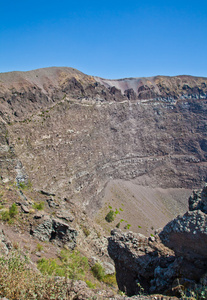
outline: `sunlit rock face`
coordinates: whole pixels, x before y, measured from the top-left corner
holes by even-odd
[[[139,184],[164,187],[181,187],[190,188],[199,186],[201,182],[206,180],[207,137],[206,133],[207,123],[207,79],[187,76],[167,77],[135,78],[116,80],[107,80],[86,75],[74,69],[68,68],[48,68],[25,72],[16,72],[0,74],[0,129],[2,133],[0,149],[1,160],[0,164],[3,180],[8,180],[16,176],[24,181],[30,180],[35,189],[48,191],[52,193],[78,201],[87,208],[88,213],[93,212],[101,205],[100,200],[106,185],[111,179],[118,179],[129,180]]]

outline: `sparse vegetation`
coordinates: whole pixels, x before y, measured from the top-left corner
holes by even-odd
[[[94,289],[96,288],[96,284],[92,283],[90,280],[86,280],[86,283],[89,288]]]
[[[9,216],[12,218],[16,217],[15,216],[16,214],[17,216],[18,212],[17,206],[14,202],[9,209]]]
[[[105,217],[105,220],[109,223],[114,221],[115,217],[119,214],[121,213],[119,212],[123,212],[123,209],[121,208],[113,210],[111,205],[108,206],[108,207],[110,210]],[[123,221],[121,219],[121,221],[117,223],[116,227],[118,228],[120,227],[120,223]]]
[[[91,269],[94,276],[95,277],[100,281],[102,281],[105,275],[105,271],[103,267],[100,263],[95,263],[93,267]]]
[[[25,190],[30,189],[32,186],[31,182],[28,180],[27,184],[26,182],[20,182],[17,184],[20,189]]]
[[[42,274],[47,275],[65,276],[65,273],[61,265],[57,263],[56,259],[51,259],[41,258],[38,262],[38,268],[41,272]]]
[[[180,290],[179,291],[182,298],[182,299],[187,300],[206,300],[207,298],[207,286],[197,286],[197,285],[193,288],[195,289],[185,289],[184,286],[180,286]]]
[[[120,214],[119,210],[117,208],[114,213],[115,215]]]
[[[120,222],[116,224],[116,228],[120,228]]]
[[[5,222],[10,220],[9,211],[7,210],[1,212],[1,217],[2,221],[6,221]]]
[[[129,230],[131,226],[131,224],[128,224],[123,228]]]
[[[72,279],[79,280],[83,280],[85,279],[85,275],[89,270],[88,259],[80,254],[77,250],[72,251],[66,250],[62,250],[59,257],[59,260],[55,259],[49,259],[43,258],[38,261],[38,269],[44,274],[60,276],[63,276]]]
[[[33,205],[33,208],[39,210],[43,210],[44,208],[44,203],[42,200],[41,202],[37,203],[39,202],[35,202]]]
[[[37,249],[38,251],[42,251],[43,250],[43,246],[39,243],[37,245]]]
[[[16,204],[14,202],[9,208],[9,209],[4,210],[0,212],[1,218],[4,222],[13,223],[14,216],[15,217],[18,213],[18,209]]]
[[[103,282],[110,286],[116,287],[117,286],[116,275],[117,274],[108,274],[104,276],[102,280]]]
[[[87,238],[90,234],[90,231],[87,227],[83,226],[82,227],[83,233],[84,233]]]
[[[139,295],[143,295],[144,293],[144,289],[138,281],[137,285],[139,290]]]
[[[29,300],[49,300],[47,299],[66,300],[73,299],[71,291],[73,287],[72,282],[68,283],[64,278],[59,280],[56,279],[52,276],[42,275],[30,269],[29,266],[27,257],[21,255],[16,251],[9,254],[9,256],[4,257],[0,257],[0,296],[5,297],[11,300]]]

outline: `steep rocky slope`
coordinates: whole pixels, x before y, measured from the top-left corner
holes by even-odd
[[[48,191],[60,197],[67,197],[81,203],[87,208],[87,212],[95,212],[101,205],[101,200],[106,184],[113,179],[120,179],[151,187],[174,188],[190,188],[199,186],[201,182],[206,180],[206,165],[207,139],[206,135],[207,79],[187,76],[142,78],[135,78],[119,80],[106,80],[86,75],[76,70],[69,68],[50,68],[24,72],[15,72],[0,74],[0,83],[1,151],[1,171],[3,180],[7,181],[15,179],[19,182],[30,181],[35,189]]]
[[[194,191],[189,200],[189,211],[182,216],[179,216],[167,224],[160,233],[148,238],[140,234],[136,234],[132,232],[124,233],[119,230],[113,230],[112,235],[109,239],[109,254],[114,259],[117,275],[117,281],[120,289],[130,295],[139,294],[141,287],[148,293],[180,294],[183,289],[188,289],[197,290],[197,299],[206,299],[207,295],[206,285],[207,265],[207,255],[206,251],[207,243],[207,183],[202,190]],[[203,290],[202,296],[198,293]]]
[[[131,229],[149,235],[153,233],[155,228],[163,226],[179,213],[184,213],[187,208],[187,199],[192,188],[200,186],[206,179],[207,159],[207,79],[187,76],[167,77],[135,78],[116,80],[107,80],[86,75],[74,69],[56,67],[25,72],[0,73],[0,210],[1,226],[13,244],[28,252],[34,262],[41,257],[52,258],[56,257],[61,246],[72,249],[76,246],[93,264],[97,261],[101,261],[108,273],[114,273],[114,268],[108,255],[106,233],[120,221],[123,230]],[[110,208],[120,211],[114,222],[107,224],[105,217]],[[7,216],[13,202],[18,205],[18,216],[13,219]],[[37,250],[37,244],[46,245],[47,250],[43,253]],[[195,206],[204,206],[199,202]],[[44,209],[39,211],[40,205]]]

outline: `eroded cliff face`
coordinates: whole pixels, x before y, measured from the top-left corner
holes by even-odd
[[[89,76],[70,68],[49,68],[26,72],[16,72],[0,74],[0,111],[2,136],[1,141],[1,169],[3,180],[14,179],[17,174],[17,180],[30,180],[34,188],[38,190],[44,190],[79,201],[86,207],[88,212],[94,212],[101,204],[100,200],[106,185],[112,179],[132,180],[138,184],[144,182],[148,185],[164,187],[183,187],[190,188],[199,186],[201,182],[206,180],[207,137],[206,133],[207,123],[207,79],[187,76],[142,78],[127,79],[112,81]]]
[[[206,202],[207,183],[203,189],[194,191],[192,195],[189,199],[189,211],[168,223],[158,235],[158,231],[152,236],[148,238],[138,233],[129,232],[125,233],[118,229],[111,231],[112,235],[109,239],[109,244],[108,248],[109,254],[115,263],[118,287],[129,295],[138,294],[142,288],[148,293],[159,293],[179,295],[182,289],[197,290],[197,297],[199,297],[199,292],[206,286],[207,256],[206,250],[207,240],[207,225]],[[202,295],[206,299],[206,293]],[[204,208],[201,211],[200,207]]]

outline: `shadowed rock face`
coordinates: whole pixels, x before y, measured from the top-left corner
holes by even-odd
[[[74,249],[76,245],[76,237],[78,233],[75,229],[71,228],[68,224],[58,219],[54,219],[47,218],[35,228],[31,228],[31,229],[30,233],[42,241],[55,241],[56,244],[60,246],[67,245],[70,249]]]
[[[139,293],[140,285],[144,288],[146,293],[160,293],[171,294],[176,293],[176,285],[182,285],[193,288],[195,284],[202,284],[202,278],[205,274],[207,269],[207,214],[199,210],[188,211],[184,216],[179,216],[175,219],[167,224],[161,232],[153,237],[147,238],[143,235],[137,234],[131,232],[127,233],[123,233],[119,230],[113,230],[112,235],[109,239],[109,244],[108,248],[109,254],[115,263],[118,285],[120,289],[129,295],[133,295]],[[206,191],[206,186],[201,190],[196,193],[202,195]]]
[[[207,122],[206,118],[207,102],[207,79],[187,76],[167,77],[137,78],[118,80],[107,80],[89,76],[70,68],[50,68],[24,72],[16,72],[0,74],[0,129],[2,133],[0,152],[1,159],[0,164],[3,180],[9,180],[13,178],[18,170],[18,176],[24,181],[30,180],[37,190],[46,190],[61,196],[79,201],[86,207],[88,212],[96,211],[100,204],[99,200],[103,190],[109,180],[116,179],[133,180],[137,183],[142,182],[143,175],[147,180],[147,184],[162,187],[183,187],[190,188],[199,186],[202,181],[206,180],[207,138],[206,134]]]
[[[207,185],[206,183],[203,189],[204,190],[196,190],[192,192],[194,193],[190,196],[189,201],[189,210],[193,211],[196,210],[200,210],[206,214],[207,214]]]

